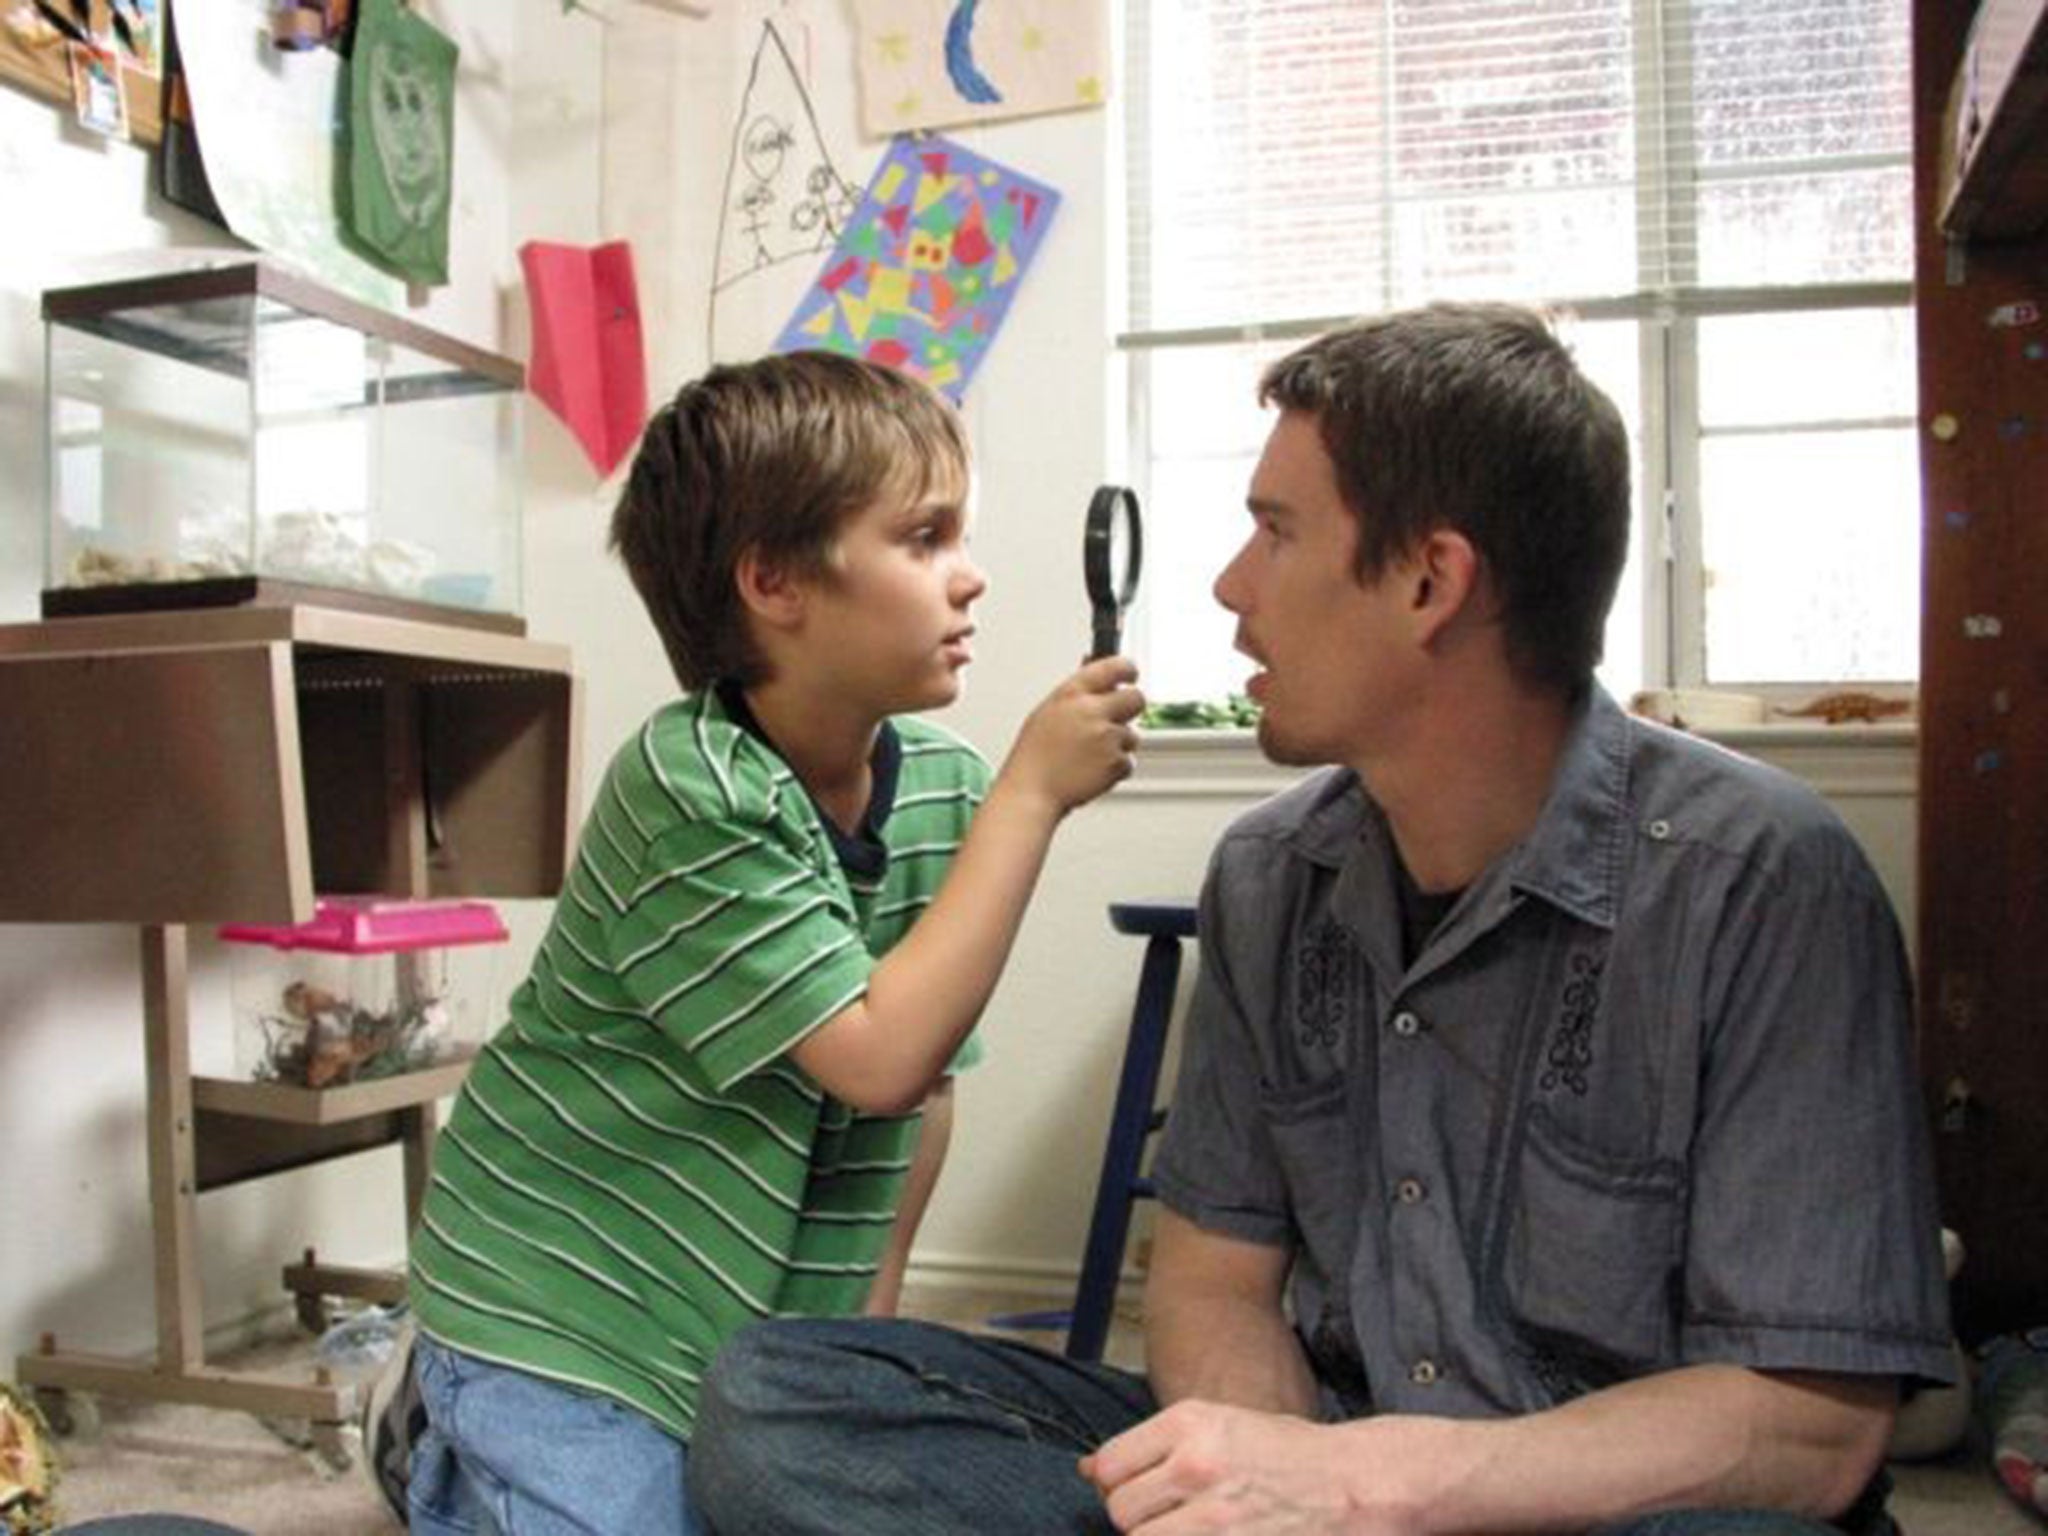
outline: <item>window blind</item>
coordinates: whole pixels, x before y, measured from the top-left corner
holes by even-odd
[[[1332,319],[1449,297],[1509,298],[1620,313],[1713,307],[1716,294],[1839,287],[1845,304],[1909,280],[1911,243],[1908,0],[1131,0],[1129,346],[1312,330]]]

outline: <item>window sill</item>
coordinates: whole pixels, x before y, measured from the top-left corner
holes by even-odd
[[[1825,795],[1911,795],[1917,781],[1917,724],[1911,720],[1831,725],[1816,721],[1790,720],[1696,731],[1701,738],[1772,764],[1807,780]],[[1260,752],[1255,731],[1247,729],[1153,729],[1144,731],[1133,777],[1117,790],[1118,798],[1261,798],[1284,789],[1311,771],[1272,764]]]

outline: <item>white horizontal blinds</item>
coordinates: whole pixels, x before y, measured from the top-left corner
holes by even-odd
[[[1910,264],[1906,0],[1132,0],[1136,90],[1132,105],[1131,330],[1141,333],[1275,326],[1459,296],[1622,301],[1679,297],[1689,289],[1904,280]]]
[[[1897,0],[1663,0],[1673,107],[1664,120],[1665,160],[1678,187],[1696,166],[1694,196],[1672,199],[1669,282],[1715,288],[1907,280],[1911,265],[1909,6]]]
[[[1147,75],[1142,115],[1133,110],[1130,194],[1133,328],[1170,329],[1312,316],[1379,307],[1387,196],[1386,25],[1378,6],[1318,0],[1132,0],[1137,40],[1132,65]]]

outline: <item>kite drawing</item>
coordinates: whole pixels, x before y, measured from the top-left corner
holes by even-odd
[[[909,371],[958,402],[997,332],[1060,204],[1059,192],[940,137],[903,137],[894,141],[824,268],[775,343],[776,352],[821,347]]]
[[[814,258],[832,247],[859,201],[858,190],[841,176],[828,154],[811,103],[789,52],[772,22],[764,22],[742,98],[727,170],[719,218],[710,318],[714,356],[719,292],[780,263]]]
[[[870,137],[968,122],[1101,106],[1107,97],[1109,50],[1106,0],[856,0],[863,131]]]

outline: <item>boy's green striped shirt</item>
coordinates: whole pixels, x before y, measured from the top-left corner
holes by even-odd
[[[576,861],[508,1022],[477,1057],[435,1150],[433,1178],[412,1247],[412,1301],[422,1329],[458,1350],[621,1399],[687,1440],[701,1374],[725,1336],[758,1317],[845,1314],[860,1309],[896,1211],[919,1118],[865,1116],[829,1098],[785,1056],[794,1043],[864,994],[869,971],[931,901],[989,784],[987,764],[960,739],[916,717],[885,725],[875,762],[885,861],[841,853],[796,775],[714,692],[661,709],[615,757],[586,821]],[[971,1038],[955,1067],[980,1054]]]

